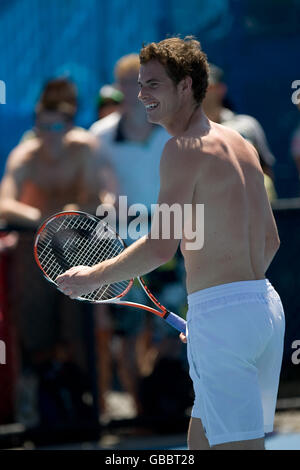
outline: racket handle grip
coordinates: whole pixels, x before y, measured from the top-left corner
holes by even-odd
[[[185,334],[186,332],[186,321],[181,317],[171,312],[168,312],[168,315],[164,318],[167,323],[179,331]]]

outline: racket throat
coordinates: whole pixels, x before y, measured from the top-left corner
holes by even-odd
[[[163,319],[167,319],[171,312],[167,310],[166,310],[162,317]]]

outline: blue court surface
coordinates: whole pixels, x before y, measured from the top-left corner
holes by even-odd
[[[271,436],[266,439],[266,443],[265,444],[266,450],[300,450],[300,433],[273,433],[275,434]]]
[[[266,450],[300,450],[300,433],[275,433],[265,439],[265,446]],[[181,447],[173,447],[169,450],[187,450],[186,446]]]
[[[112,441],[112,435],[110,438],[110,443],[98,442],[72,443],[63,445],[47,446],[40,446],[35,449],[42,450],[113,450],[117,451],[130,450],[158,450],[156,451],[165,450],[177,451],[181,450],[186,451],[187,449],[185,434],[173,435],[139,437],[129,437],[120,440],[115,436],[115,442]],[[278,432],[276,431],[265,438],[265,450],[300,450],[300,433],[296,432]]]

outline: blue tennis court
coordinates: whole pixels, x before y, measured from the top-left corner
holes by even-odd
[[[266,438],[265,445],[266,450],[300,450],[300,433],[275,433],[270,436]],[[187,450],[187,446],[183,445],[182,447],[172,447],[168,450]]]
[[[276,433],[270,437],[266,439],[266,450],[300,450],[300,433]]]
[[[135,450],[139,451],[144,450],[161,450],[184,451],[188,450],[185,440],[185,436],[181,435],[182,436],[153,436],[146,438],[133,437],[113,443],[112,436],[105,442],[90,442],[52,446],[39,446],[35,449],[42,450],[76,450],[112,450],[116,451],[131,450]],[[266,450],[300,450],[300,433],[286,432],[288,433],[279,433],[275,432],[275,433],[266,438],[265,445]]]

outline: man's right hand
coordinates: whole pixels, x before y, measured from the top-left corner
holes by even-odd
[[[181,341],[186,344],[187,342],[187,338],[185,334],[184,333],[180,333],[180,334],[179,336]]]

